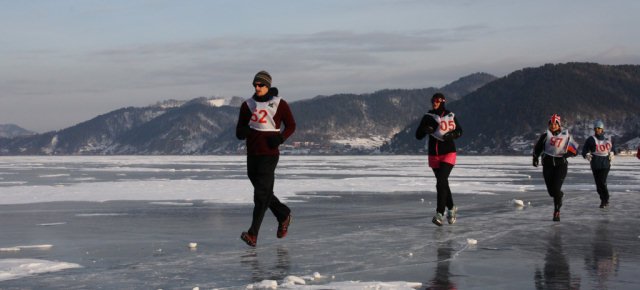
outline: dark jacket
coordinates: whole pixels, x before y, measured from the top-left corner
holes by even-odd
[[[443,142],[430,135],[430,134],[434,129],[433,119],[431,116],[425,115],[422,119],[419,126],[416,131],[416,138],[421,141],[425,136],[429,135],[428,144],[428,155],[434,156],[447,154],[448,153],[456,152],[456,147],[454,141],[462,135],[462,129],[458,121],[458,116],[454,118],[456,129],[445,134]],[[427,113],[436,114],[443,117],[451,112],[445,109],[443,110],[431,110]]]
[[[592,170],[606,169],[610,168],[611,164],[608,156],[600,156],[592,155],[592,160],[591,158],[590,165]],[[586,140],[582,150],[582,155],[584,159],[588,153],[592,153],[596,151],[596,144],[593,136],[589,136]],[[598,138],[598,140],[604,140],[605,138],[604,133],[599,135],[595,135],[595,138]],[[611,152],[615,152],[615,145],[612,139],[612,145]]]
[[[279,151],[278,146],[291,136],[294,133],[296,126],[295,120],[287,102],[281,99],[276,112],[274,119],[277,128],[280,129],[283,123],[285,128],[279,132],[268,132],[258,131],[250,128],[249,124],[252,114],[245,100],[241,106],[239,116],[236,128],[236,137],[241,140],[246,140],[247,155],[279,155]],[[252,96],[253,99],[258,102],[268,102],[279,93],[276,87],[270,89],[264,97]]]

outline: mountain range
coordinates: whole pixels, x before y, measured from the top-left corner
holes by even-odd
[[[21,136],[27,136],[36,134],[36,133],[23,128],[18,126],[14,124],[0,124],[0,138],[11,138]]]
[[[297,131],[281,148],[284,153],[337,154],[379,153],[390,154],[412,154],[424,152],[424,141],[415,140],[415,129],[422,115],[428,111],[430,98],[436,91],[447,95],[447,107],[456,113],[465,133],[456,142],[461,153],[506,154],[528,154],[534,141],[546,128],[546,122],[551,114],[558,113],[579,142],[592,133],[591,123],[596,119],[603,119],[607,133],[614,135],[619,147],[630,147],[640,140],[640,66],[632,65],[613,66],[588,63],[564,63],[519,70],[500,78],[484,73],[476,73],[461,78],[441,88],[407,89],[387,89],[368,94],[339,94],[289,102],[297,124]],[[167,101],[140,108],[129,107],[110,112],[65,129],[27,136],[0,136],[0,155],[40,154],[57,155],[93,154],[230,154],[244,153],[244,143],[235,138],[235,124],[241,97],[228,98],[199,98],[189,101]]]

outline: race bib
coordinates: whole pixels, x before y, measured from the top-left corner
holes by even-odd
[[[554,136],[551,132],[547,130],[547,136],[545,142],[544,154],[556,157],[562,157],[570,148],[574,153],[577,149],[577,146],[568,131],[564,130],[559,134]]]
[[[452,112],[442,117],[436,114],[428,113],[427,114],[434,118],[439,125],[436,129],[431,135],[438,140],[443,141],[443,136],[447,133],[456,129],[455,118],[455,114]]]
[[[613,145],[611,139],[612,138],[606,138],[602,140],[597,140],[599,139],[594,136],[591,137],[595,140],[595,152],[593,152],[593,155],[600,156],[608,156],[611,151],[611,149]]]
[[[255,130],[261,131],[265,131],[278,132],[280,131],[276,126],[274,119],[276,113],[281,99],[280,97],[272,97],[274,98],[267,102],[256,102],[253,98],[246,101],[249,108],[252,114],[251,119],[250,117],[249,127]]]

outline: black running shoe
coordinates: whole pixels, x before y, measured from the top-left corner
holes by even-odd
[[[560,221],[560,213],[559,211],[555,211],[553,217],[553,221]]]

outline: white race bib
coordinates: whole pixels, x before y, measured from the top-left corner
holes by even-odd
[[[438,140],[443,141],[443,136],[447,133],[456,129],[455,119],[455,115],[452,111],[450,113],[442,117],[436,114],[428,113],[426,114],[433,117],[439,125],[436,129],[431,135]]]
[[[600,156],[608,156],[611,151],[611,149],[613,145],[610,137],[600,140],[594,136],[592,136],[595,142],[595,147],[596,149],[594,153],[593,151],[593,155]]]
[[[574,143],[568,131],[564,130],[559,134],[554,136],[548,129],[547,132],[547,136],[545,142],[544,153],[551,156],[556,157],[562,157],[567,151],[568,146]]]
[[[264,102],[257,102],[252,98],[246,101],[249,108],[252,114],[249,124],[250,128],[260,131],[277,132],[281,131],[276,127],[274,119],[273,119],[277,111],[281,98],[279,97],[273,97],[270,101]]]

